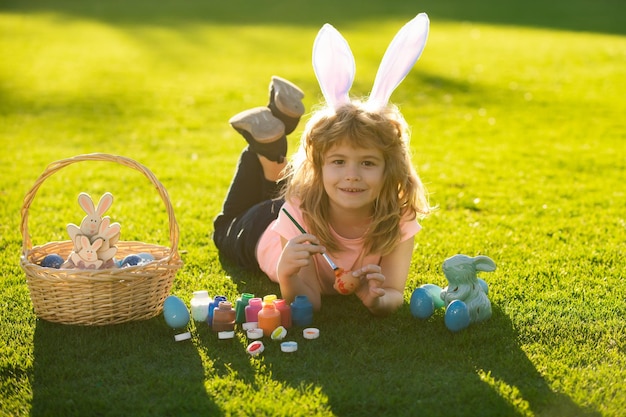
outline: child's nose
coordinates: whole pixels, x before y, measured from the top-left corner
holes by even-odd
[[[352,181],[356,181],[360,179],[360,175],[358,166],[349,165],[347,170],[346,171],[346,179]]]

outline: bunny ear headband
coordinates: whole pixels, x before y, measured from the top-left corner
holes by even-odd
[[[388,47],[379,67],[367,104],[369,108],[379,109],[386,106],[392,93],[403,80],[419,58],[426,44],[429,26],[428,16],[424,13],[420,13],[400,29]],[[349,92],[355,77],[355,63],[353,54],[347,42],[339,32],[330,24],[325,24],[320,30],[314,42],[312,59],[314,70],[326,102],[335,109],[350,103]]]

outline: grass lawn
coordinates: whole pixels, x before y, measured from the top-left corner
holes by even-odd
[[[2,1],[0,8],[0,270],[0,416],[196,416],[200,415],[335,416],[621,416],[626,408],[626,117],[626,3],[616,0],[494,1],[270,1],[150,1],[41,0],[32,2]],[[205,325],[194,325],[192,341],[177,343],[162,317],[113,326],[69,326],[37,320],[19,262],[22,246],[20,211],[24,197],[50,162],[78,155],[100,151],[127,156],[149,167],[168,190],[180,230],[179,249],[184,262],[170,291],[188,302],[195,289],[235,298],[244,291],[262,295],[279,292],[267,279],[221,263],[211,238],[213,217],[220,211],[243,141],[226,121],[242,109],[267,104],[267,85],[272,74],[282,75],[304,88],[307,110],[320,103],[321,95],[310,64],[311,44],[322,23],[332,22],[350,42],[358,66],[353,96],[367,95],[384,49],[400,26],[422,10],[431,17],[431,32],[423,57],[392,97],[412,126],[414,162],[439,210],[425,220],[417,239],[403,307],[389,318],[374,318],[352,297],[326,297],[314,321],[322,336],[310,343],[293,331],[300,347],[296,354],[285,354],[269,341],[262,357],[248,357],[242,332],[233,341],[220,341]],[[28,228],[34,245],[66,239],[65,224],[83,219],[75,197],[83,190],[96,198],[108,190],[116,197],[109,214],[122,224],[123,239],[170,245],[166,209],[151,184],[138,172],[104,161],[68,166],[45,181],[31,207]],[[407,304],[413,289],[426,282],[446,286],[440,264],[455,253],[488,255],[499,265],[495,272],[481,275],[489,283],[494,315],[489,321],[454,334],[445,329],[442,310],[424,322],[412,317]],[[290,139],[292,150],[298,143],[299,128]]]

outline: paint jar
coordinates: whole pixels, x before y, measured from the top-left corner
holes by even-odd
[[[236,317],[236,323],[241,323],[246,322],[245,312],[245,308],[248,304],[250,299],[254,298],[254,295],[249,293],[242,293],[240,297],[236,301],[235,305]]]
[[[263,297],[263,305],[270,303],[272,303],[278,298],[277,295],[273,294],[268,294]]]
[[[313,306],[306,295],[297,295],[291,305],[291,314],[292,322],[293,326],[309,326],[313,321]]]
[[[274,301],[275,308],[280,312],[281,318],[281,324],[284,328],[288,329],[292,327],[291,308],[289,304],[283,299],[278,299]]]
[[[219,303],[223,301],[227,301],[227,297],[220,295],[216,295],[218,296],[215,296],[213,301],[209,304],[208,315],[207,321],[209,326],[212,326],[213,316],[215,308],[219,306]]]
[[[278,327],[281,326],[281,319],[280,312],[277,310],[272,301],[272,303],[263,304],[263,308],[259,311],[258,316],[258,327],[262,329],[265,337],[270,337],[272,332]]]
[[[211,300],[209,296],[208,291],[194,291],[193,296],[190,302],[191,311],[193,319],[197,321],[207,321],[208,317],[209,307]]]
[[[256,297],[250,299],[248,304],[245,308],[246,322],[258,322],[258,314],[262,307],[262,299]]]
[[[233,331],[234,329],[236,312],[232,307],[231,303],[227,301],[221,301],[218,306],[214,310],[213,316],[212,327],[213,331],[218,332],[229,331]]]

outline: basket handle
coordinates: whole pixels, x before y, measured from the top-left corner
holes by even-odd
[[[28,230],[28,226],[29,208],[37,192],[45,180],[61,169],[69,165],[80,162],[91,161],[104,161],[113,162],[136,170],[142,173],[156,188],[165,205],[167,211],[169,222],[170,253],[169,258],[172,258],[177,252],[179,234],[179,230],[168,194],[164,187],[151,171],[143,165],[131,159],[126,157],[102,153],[93,153],[73,157],[57,161],[49,164],[26,195],[22,206],[21,213],[22,218],[20,228],[23,240],[22,252],[25,253],[32,248],[32,244]]]

